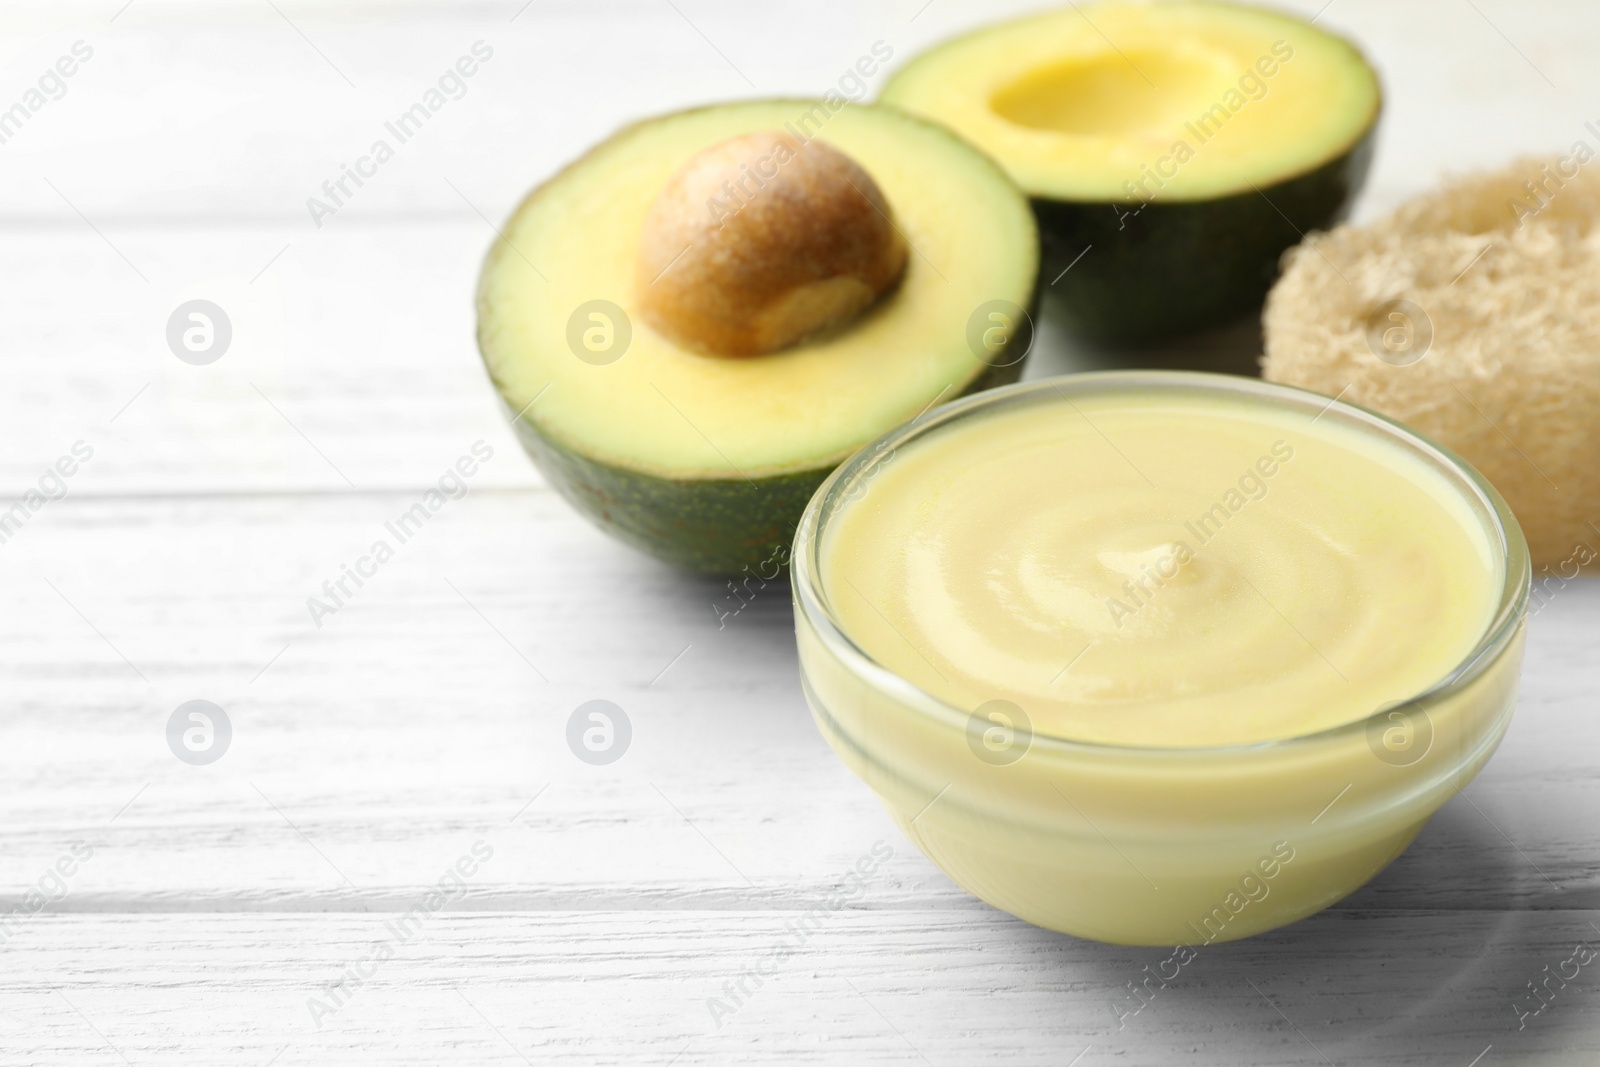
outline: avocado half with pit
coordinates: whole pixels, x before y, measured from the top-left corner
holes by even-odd
[[[883,90],[882,101],[946,124],[1002,164],[1032,198],[1043,238],[1046,307],[1078,335],[1111,342],[1151,339],[1228,320],[1260,307],[1286,248],[1343,218],[1367,174],[1382,97],[1376,74],[1353,45],[1289,14],[1229,4],[1176,2],[1155,4],[1084,4],[980,30],[923,53],[894,75]]]
[[[838,463],[879,435],[958,395],[1016,380],[1031,340],[1039,261],[1037,229],[1026,198],[999,167],[944,128],[890,109],[808,99],[724,104],[648,120],[621,130],[531,193],[518,208],[485,258],[477,295],[478,347],[521,440],[550,483],[604,530],[677,566],[710,574],[771,576],[785,564],[795,525],[812,493]]]

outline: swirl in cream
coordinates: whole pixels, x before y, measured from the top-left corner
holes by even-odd
[[[1480,638],[1495,606],[1499,583],[1482,525],[1438,472],[1397,446],[1339,423],[1237,400],[1128,393],[1002,409],[905,446],[828,525],[823,578],[843,628],[870,656],[926,691],[967,711],[999,698],[1024,708],[1036,732],[1082,741],[1166,747],[1245,744],[1305,734],[1352,721],[1424,690],[1448,673]]]

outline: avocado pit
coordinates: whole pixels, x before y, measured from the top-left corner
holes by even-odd
[[[642,231],[635,281],[639,314],[649,326],[686,349],[711,357],[749,357],[785,349],[810,336],[848,324],[900,280],[907,262],[907,245],[892,222],[892,209],[872,177],[846,154],[814,138],[804,141],[780,131],[757,131],[722,141],[698,153],[673,175],[650,208]]]

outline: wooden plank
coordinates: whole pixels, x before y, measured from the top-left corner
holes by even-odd
[[[60,100],[47,104],[3,150],[15,165],[0,173],[0,198],[8,218],[47,219],[79,228],[81,221],[41,179],[48,176],[88,217],[137,248],[153,237],[136,233],[141,217],[184,229],[223,218],[286,221],[317,235],[304,202],[356,158],[477,39],[496,50],[460,96],[446,104],[321,233],[362,218],[373,220],[430,212],[475,218],[441,173],[492,217],[499,217],[529,186],[620,124],[647,115],[731,97],[822,94],[877,40],[885,40],[899,62],[964,29],[1030,9],[1023,0],[981,5],[906,0],[882,5],[830,4],[757,8],[690,0],[672,6],[640,0],[609,4],[603,20],[575,3],[417,4],[398,20],[374,4],[219,3],[170,5],[141,0],[109,23],[117,7],[48,5],[18,18],[2,41],[15,97],[78,38],[96,48]],[[1285,5],[1359,41],[1383,73],[1390,113],[1380,144],[1370,212],[1452,170],[1497,163],[1520,151],[1564,150],[1580,135],[1600,79],[1585,50],[1600,31],[1600,13],[1577,1],[1520,7],[1503,0],[1483,0],[1481,15],[1459,20],[1460,4],[1435,0],[1399,6],[1374,0],[1296,0]]]
[[[884,912],[848,909],[814,915],[800,939],[801,912],[462,914],[447,906],[397,939],[380,915],[88,915],[44,918],[9,945],[0,984],[0,1053],[10,1062],[139,1062],[174,1059],[222,1064],[361,1062],[395,1064],[450,1062],[616,1064],[830,1063],[1027,1064],[1189,1062],[1220,1065],[1439,1064],[1500,1063],[1583,1064],[1600,1056],[1600,1012],[1582,980],[1549,984],[1549,1002],[1536,1016],[1527,986],[1551,970],[1582,975],[1599,963],[1562,967],[1579,941],[1595,944],[1595,912],[1499,913],[1331,912],[1278,933],[1199,951],[1186,965],[1165,964],[1172,950],[1118,948],[1050,935],[1014,921],[936,911]],[[1152,978],[1141,1009],[1130,988],[1152,973],[1174,975],[1165,985]],[[368,978],[328,990],[358,963]]]
[[[409,495],[65,500],[52,505],[0,552],[0,588],[11,607],[0,680],[19,712],[0,725],[0,887],[21,892],[75,836],[100,849],[74,885],[69,908],[353,908],[386,906],[420,882],[461,835],[503,827],[540,788],[549,787],[519,820],[542,854],[499,866],[482,890],[504,907],[721,907],[812,899],[832,886],[866,843],[895,833],[866,789],[845,772],[817,736],[798,690],[786,589],[774,584],[739,614],[719,621],[713,604],[732,605],[718,583],[676,575],[595,533],[548,490],[474,492],[449,504],[319,629],[305,606],[412,501]],[[1600,582],[1586,579],[1563,589],[1533,621],[1520,716],[1483,778],[1357,903],[1391,908],[1600,907],[1600,871],[1593,845],[1600,783],[1590,755],[1596,726],[1587,703],[1600,627]],[[609,768],[583,765],[565,745],[566,717],[590,698],[617,701],[634,722],[633,748]],[[165,721],[182,701],[215,700],[234,722],[233,748],[210,768],[181,764],[166,747]],[[896,906],[975,907],[921,859],[908,855],[887,883]]]

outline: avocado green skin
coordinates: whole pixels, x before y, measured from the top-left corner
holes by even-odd
[[[1211,200],[1114,203],[1032,199],[1042,243],[1042,275],[1047,284],[1046,311],[1079,338],[1112,343],[1154,340],[1226,321],[1260,308],[1277,275],[1282,253],[1314,230],[1324,230],[1345,217],[1370,168],[1376,121],[1347,152],[1311,171],[1261,188]]]
[[[525,417],[513,422],[522,444],[546,478],[580,513],[620,540],[679,568],[726,578],[757,574],[770,579],[772,570],[785,571],[794,532],[810,498],[837,464],[754,478],[671,479],[594,460],[538,431]],[[962,395],[1018,381],[1026,357],[1009,366],[992,366],[972,381]]]

